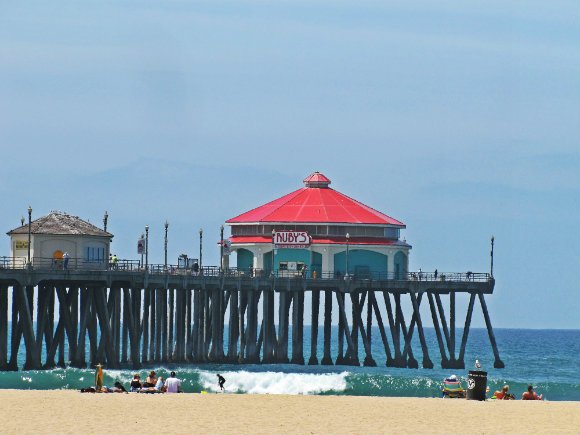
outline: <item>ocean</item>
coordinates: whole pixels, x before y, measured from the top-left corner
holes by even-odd
[[[471,328],[465,358],[466,370],[444,370],[440,368],[440,358],[434,329],[425,328],[426,337],[434,369],[411,369],[391,368],[385,366],[386,357],[378,329],[374,328],[372,332],[372,348],[377,367],[273,365],[226,365],[210,364],[196,365],[152,364],[140,370],[142,377],[152,368],[161,376],[166,376],[173,369],[182,380],[184,392],[218,391],[216,373],[221,373],[226,379],[226,390],[231,393],[345,395],[407,397],[441,397],[441,385],[444,378],[455,373],[465,385],[468,373],[477,358],[488,373],[488,385],[492,393],[506,384],[510,384],[510,390],[518,396],[531,384],[550,401],[580,401],[580,330],[494,329],[501,357],[505,364],[505,369],[493,369],[493,356],[486,329]],[[91,385],[94,380],[94,369],[57,368],[52,370],[36,371],[0,372],[0,388],[25,389],[78,389]],[[104,385],[112,385],[116,380],[128,386],[133,374],[132,370],[109,370],[105,368]],[[307,363],[310,353],[310,326],[305,326],[304,356]],[[422,355],[419,343],[415,336],[413,346],[415,357],[421,366]],[[319,329],[318,358],[322,358],[322,333]],[[332,356],[336,356],[337,344],[335,340],[332,344]],[[24,359],[23,345],[19,353],[20,367]],[[364,361],[364,349],[361,343],[359,360]],[[461,337],[462,330],[457,330],[457,336]],[[336,339],[336,327],[332,335]]]

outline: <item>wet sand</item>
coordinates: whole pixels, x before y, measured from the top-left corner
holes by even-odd
[[[548,402],[496,401],[480,402],[460,400],[334,396],[239,395],[235,394],[176,394],[172,395],[122,394],[83,394],[73,391],[0,390],[2,422],[0,426],[0,434],[256,434],[520,434],[580,434],[580,402]]]

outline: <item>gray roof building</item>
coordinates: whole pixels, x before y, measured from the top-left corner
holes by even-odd
[[[46,215],[31,222],[31,234],[38,234],[63,235],[82,235],[106,237],[112,238],[113,234],[109,233],[82,219],[77,216],[73,216],[62,212],[53,211]],[[28,223],[12,230],[7,233],[9,235],[24,234],[28,234]]]

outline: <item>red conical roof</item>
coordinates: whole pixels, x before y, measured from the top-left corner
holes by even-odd
[[[392,225],[400,227],[405,227],[403,223],[357,201],[327,186],[332,182],[321,173],[315,172],[304,180],[306,186],[282,197],[226,221],[231,224],[244,223],[330,223]]]

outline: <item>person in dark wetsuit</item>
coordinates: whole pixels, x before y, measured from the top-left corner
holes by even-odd
[[[219,387],[220,387],[221,391],[224,391],[224,384],[226,381],[226,379],[219,374],[217,374]]]

